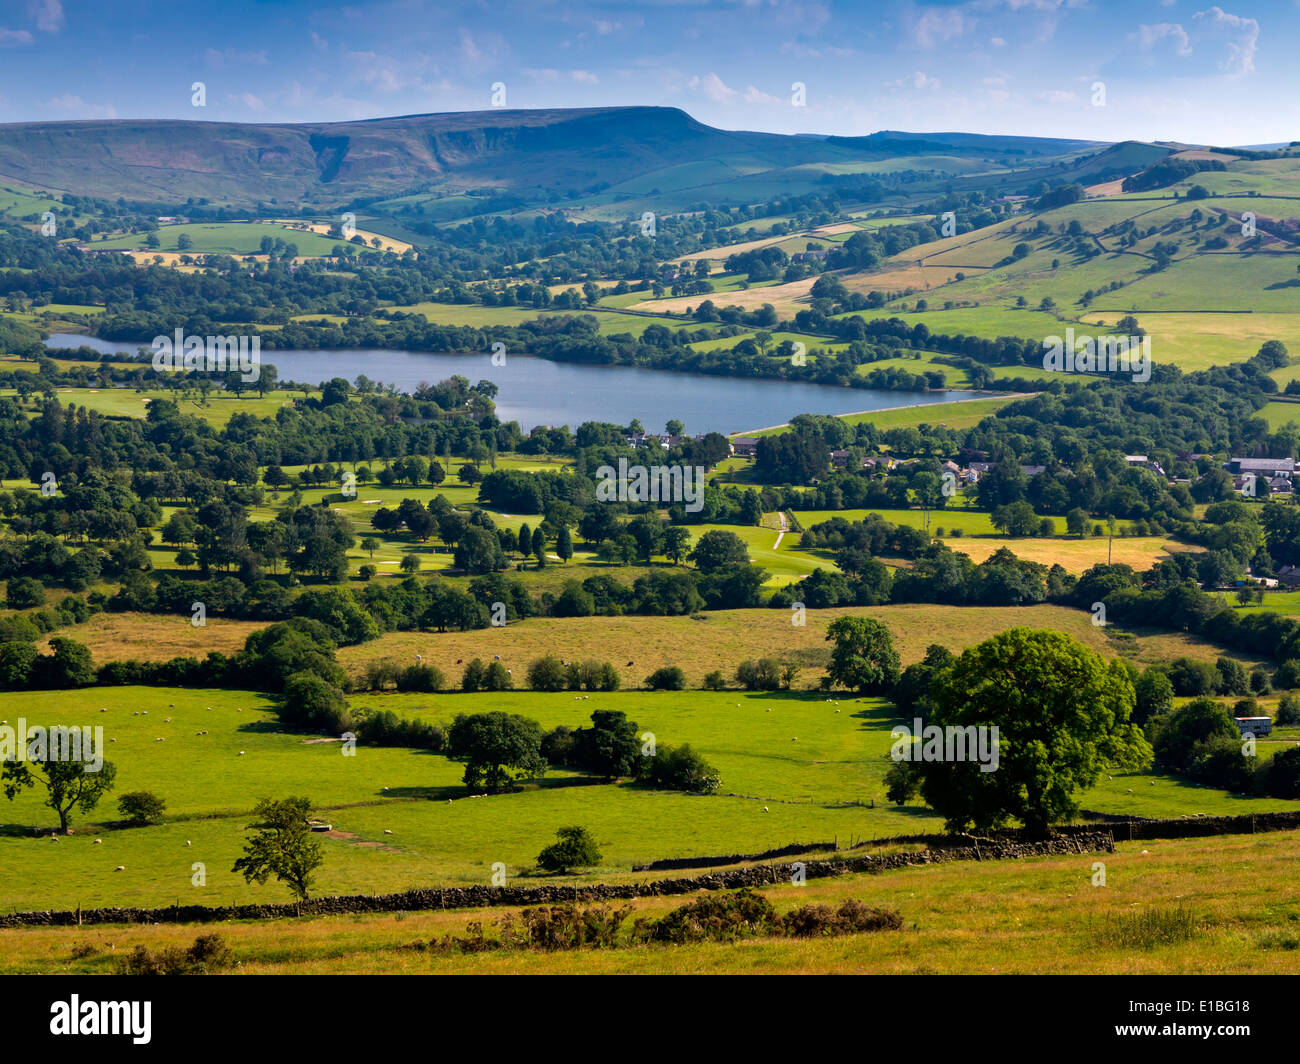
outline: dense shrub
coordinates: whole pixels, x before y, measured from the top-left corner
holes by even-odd
[[[189,948],[167,947],[154,954],[143,945],[137,946],[129,956],[118,962],[118,975],[177,975],[210,974],[230,970],[235,964],[233,953],[218,933],[199,935]]]
[[[645,684],[650,690],[661,690],[680,691],[686,689],[686,677],[684,672],[679,666],[666,666],[658,669],[646,677]]]
[[[556,842],[544,848],[537,857],[539,867],[553,873],[563,873],[575,868],[593,867],[601,862],[602,858],[594,838],[583,826],[571,826],[558,829]]]
[[[124,819],[133,826],[145,826],[162,822],[165,811],[165,801],[149,791],[136,791],[121,795],[118,800],[118,808]]]
[[[678,748],[661,746],[654,757],[650,759],[649,779],[652,784],[661,788],[708,794],[715,793],[721,783],[716,770],[695,753],[687,743]]]
[[[445,675],[433,665],[419,663],[407,667],[399,672],[396,678],[396,687],[399,692],[414,692],[427,693],[442,690],[446,685]]]

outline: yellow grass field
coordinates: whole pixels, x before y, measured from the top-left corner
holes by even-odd
[[[1300,904],[1293,888],[1300,832],[1268,834],[1118,843],[1114,853],[941,864],[764,887],[761,892],[782,912],[803,904],[837,905],[850,898],[901,913],[903,929],[826,938],[745,940],[724,945],[634,946],[582,951],[495,950],[474,954],[412,950],[409,944],[464,933],[471,922],[480,922],[491,935],[497,919],[518,909],[497,908],[197,925],[103,925],[0,931],[0,973],[111,973],[116,960],[139,945],[188,947],[199,933],[215,931],[229,944],[242,974],[291,973],[651,973],[1102,974],[1294,974],[1300,971]],[[1186,939],[1163,944],[1107,934],[1123,918],[1181,908],[1192,916]],[[634,914],[659,916],[691,899],[687,896],[634,899]],[[1091,885],[1097,860],[1105,863],[1105,886]]]
[[[771,609],[732,610],[701,614],[701,621],[686,617],[646,617],[534,618],[497,628],[459,633],[390,632],[377,640],[339,650],[339,660],[353,675],[359,675],[366,663],[388,657],[403,665],[415,662],[415,654],[442,670],[450,683],[458,683],[466,661],[497,656],[514,674],[516,687],[523,687],[526,667],[533,659],[552,653],[567,661],[595,658],[613,663],[625,688],[637,687],[657,668],[676,664],[685,671],[689,686],[698,686],[706,673],[719,669],[730,680],[739,662],[769,655],[801,666],[795,687],[814,689],[830,657],[824,631],[831,620],[847,614],[868,615],[888,625],[904,666],[921,659],[930,643],[941,642],[958,652],[1014,625],[1060,630],[1108,657],[1124,654],[1143,666],[1183,655],[1213,661],[1223,650],[1186,633],[1142,633],[1130,640],[1113,640],[1110,629],[1094,627],[1090,613],[1049,605],[992,608],[904,604],[858,609],[808,610],[802,627],[792,624],[792,611]]]
[[[945,538],[945,543],[954,551],[966,554],[979,564],[1000,548],[1009,549],[1020,559],[1046,565],[1059,564],[1069,572],[1080,574],[1095,565],[1108,563],[1108,548],[1106,536],[1081,539],[1051,538],[1006,538],[982,537]],[[1202,551],[1200,547],[1178,543],[1162,537],[1115,537],[1109,556],[1111,563],[1131,565],[1138,571],[1148,570],[1172,553]],[[933,525],[943,526],[942,515],[933,519]]]
[[[89,647],[97,664],[117,660],[166,661],[179,656],[192,656],[202,659],[210,652],[217,651],[228,655],[242,649],[247,636],[253,631],[266,626],[264,622],[208,617],[205,626],[195,627],[190,616],[153,614],[104,612],[95,615],[85,623],[51,632],[51,637],[65,636],[75,639]],[[41,646],[42,652],[49,653],[47,639]]]

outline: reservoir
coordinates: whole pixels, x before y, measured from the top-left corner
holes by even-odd
[[[840,414],[949,402],[974,397],[966,391],[909,392],[842,388],[810,383],[726,377],[628,367],[556,362],[524,355],[508,354],[505,366],[494,366],[488,354],[445,354],[383,349],[375,350],[263,350],[261,361],[276,366],[280,380],[317,384],[338,376],[352,383],[360,374],[406,393],[459,374],[474,383],[485,379],[497,384],[496,413],[503,422],[517,421],[525,432],[538,425],[576,427],[586,420],[627,424],[638,417],[648,432],[662,431],[669,418],[683,421],[688,435],[713,431],[727,434],[782,424],[801,413]],[[106,341],[76,334],[53,334],[46,343],[50,348],[90,347],[99,352],[135,352],[148,344]]]

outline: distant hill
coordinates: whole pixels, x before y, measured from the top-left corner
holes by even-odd
[[[243,207],[275,199],[279,204],[334,205],[428,191],[521,194],[533,200],[559,195],[568,199],[636,186],[645,177],[683,194],[727,180],[727,195],[742,195],[746,181],[770,195],[775,174],[792,176],[807,185],[828,168],[844,174],[855,160],[878,160],[882,154],[1004,158],[1008,167],[1025,166],[1025,156],[1066,157],[1105,146],[1095,142],[954,134],[881,133],[859,138],[784,135],[716,129],[673,107],[621,107],[559,110],[508,110],[416,115],[340,123],[262,124],[166,120],[127,120],[0,124],[0,177],[54,191],[149,202],[178,203],[192,197]]]

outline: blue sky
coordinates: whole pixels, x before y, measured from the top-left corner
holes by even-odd
[[[714,126],[787,132],[861,134],[883,129],[950,130],[1111,140],[1130,138],[1241,144],[1300,139],[1300,0],[1222,0],[1226,7],[1192,0],[858,0],[656,0],[633,4],[609,0],[440,2],[421,0],[333,3],[316,0],[0,0],[0,122],[156,117],[268,122],[338,120],[488,107],[494,82],[505,84],[506,106],[527,108],[651,104],[675,106]],[[191,84],[206,85],[206,108],[191,106]],[[792,104],[794,83],[804,85],[804,107]]]

